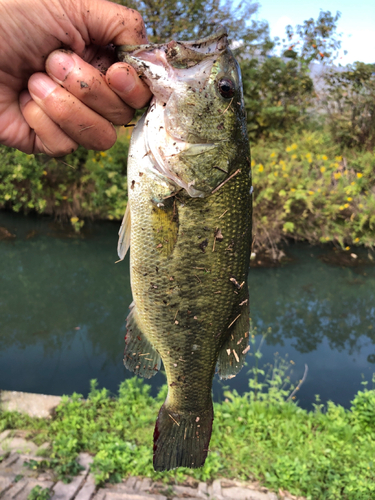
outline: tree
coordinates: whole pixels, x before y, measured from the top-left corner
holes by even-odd
[[[268,38],[268,24],[263,21],[250,20],[258,8],[258,4],[246,0],[235,5],[233,0],[222,1],[218,0],[192,0],[187,2],[180,0],[115,0],[121,4],[139,10],[145,22],[148,35],[151,42],[156,43],[166,42],[172,39],[187,40],[197,39],[212,34],[214,24],[222,24],[226,26],[229,32],[229,36],[236,40],[241,42],[241,48],[253,43],[261,43]]]
[[[321,10],[317,19],[310,18],[304,21],[302,25],[297,25],[294,29],[290,24],[286,28],[286,39],[282,40],[284,57],[295,59],[304,65],[308,65],[314,60],[325,63],[332,63],[337,56],[341,45],[340,34],[337,34],[337,23],[342,14],[338,12],[334,15],[329,11],[323,11]]]
[[[340,37],[337,33],[337,22],[340,16],[338,11],[335,16],[328,11],[321,11],[316,21],[312,18],[293,28],[289,24],[286,28],[286,38],[282,40],[276,39],[271,42],[263,41],[262,52],[258,50],[258,54],[242,52],[240,58],[243,77],[245,99],[250,137],[255,138],[262,136],[285,137],[285,132],[297,127],[301,128],[306,125],[310,118],[314,105],[315,91],[313,82],[310,75],[310,63],[315,60],[327,62],[332,61],[340,47]],[[280,46],[282,55],[276,55]]]
[[[350,147],[357,146],[366,148],[372,150],[375,145],[375,65],[356,62],[344,71],[337,71],[334,68],[325,75],[326,87],[326,94],[324,100],[328,115],[329,125],[333,136],[337,142],[344,146]]]

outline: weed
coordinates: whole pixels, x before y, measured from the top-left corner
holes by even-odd
[[[50,500],[51,496],[52,496],[51,491],[47,488],[42,488],[41,486],[37,485],[32,489],[27,498],[27,500]]]

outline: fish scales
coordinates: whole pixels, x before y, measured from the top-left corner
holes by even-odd
[[[232,378],[243,365],[248,348],[249,308],[247,279],[251,244],[251,193],[250,158],[239,69],[229,49],[225,31],[220,31],[198,42],[171,42],[166,45],[123,49],[122,59],[131,64],[143,75],[155,95],[149,109],[136,126],[131,141],[128,164],[129,203],[120,233],[119,254],[122,259],[130,242],[131,281],[133,301],[128,319],[124,361],[126,366],[141,376],[150,377],[158,371],[162,359],[167,376],[168,396],[159,413],[154,432],[154,470],[167,470],[180,466],[199,467],[204,464],[211,434],[213,415],[211,390],[216,364],[221,378]],[[189,57],[190,65],[185,73],[184,58]],[[177,74],[176,81],[170,82],[172,70]],[[199,46],[200,52],[195,51],[194,43]],[[171,55],[171,47],[179,53]],[[220,85],[225,87],[222,95]]]

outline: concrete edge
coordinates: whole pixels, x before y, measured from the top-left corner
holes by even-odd
[[[51,417],[56,407],[60,404],[62,397],[60,396],[55,396],[40,394],[29,393],[13,391],[0,390],[0,411],[16,411],[20,413],[26,414],[32,417],[47,418]]]

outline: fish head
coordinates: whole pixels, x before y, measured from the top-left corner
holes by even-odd
[[[182,42],[173,40],[165,44],[133,46],[123,46],[118,49],[119,58],[134,67],[150,88],[154,96],[149,109],[146,122],[149,128],[148,147],[153,154],[158,170],[177,186],[184,188],[190,196],[207,196],[236,169],[236,157],[240,154],[248,154],[248,138],[240,68],[229,47],[227,30],[220,26],[212,35],[197,41]]]

